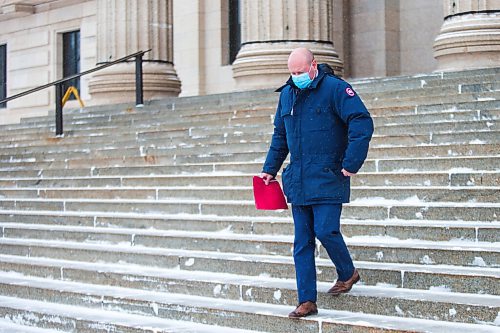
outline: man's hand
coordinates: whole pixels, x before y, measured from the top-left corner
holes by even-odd
[[[351,173],[344,169],[341,170],[341,171],[344,176],[346,177],[350,177],[355,175],[357,173]]]
[[[261,173],[260,176],[264,181],[266,185],[269,185],[269,183],[273,178],[274,180],[274,176],[266,173]]]

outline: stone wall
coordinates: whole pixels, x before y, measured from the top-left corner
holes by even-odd
[[[33,14],[20,17],[16,17],[6,21],[0,21],[0,44],[7,44],[7,97],[61,78],[62,74],[62,33],[71,31],[80,30],[81,42],[81,71],[95,67],[96,37],[96,10],[95,1],[69,1],[67,7],[41,6]],[[8,110],[0,110],[0,123],[7,123],[18,121],[21,117],[47,113],[48,109],[53,108],[55,91],[53,87],[25,97],[8,102]],[[89,77],[83,77],[81,81],[81,97],[85,100],[89,100],[88,87]],[[68,107],[76,106],[77,104],[70,101]]]

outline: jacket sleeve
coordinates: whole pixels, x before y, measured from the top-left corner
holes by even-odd
[[[288,154],[289,150],[287,145],[286,132],[284,123],[283,119],[281,115],[281,97],[277,109],[274,121],[274,132],[272,138],[271,144],[264,164],[262,172],[264,172],[276,176]]]
[[[334,95],[334,104],[337,112],[347,127],[348,137],[348,141],[342,165],[344,169],[352,173],[357,173],[362,166],[367,156],[369,145],[374,129],[373,121],[367,109],[357,94],[348,83],[341,81],[337,86]]]

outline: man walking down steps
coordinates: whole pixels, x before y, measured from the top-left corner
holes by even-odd
[[[354,176],[362,166],[368,152],[369,143],[373,132],[373,122],[369,113],[361,100],[348,83],[335,76],[329,66],[325,64],[318,65],[311,51],[304,48],[299,48],[292,51],[288,60],[288,66],[291,76],[284,86],[278,89],[280,96],[274,123],[275,128],[270,147],[261,175],[266,184],[275,177],[287,156],[290,152],[290,163],[283,171],[282,177],[284,192],[292,206],[295,234],[293,255],[295,264],[299,306],[289,314],[289,318],[298,318],[318,314],[316,303],[317,296],[315,256],[315,238],[319,239],[336,268],[338,276],[337,283],[327,292],[333,296],[350,291],[353,285],[359,281],[360,277],[354,266],[340,230],[340,219],[343,203],[349,202],[350,192],[350,177]]]

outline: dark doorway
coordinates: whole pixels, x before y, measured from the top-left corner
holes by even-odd
[[[80,72],[80,31],[74,31],[72,32],[63,33],[63,77],[67,77],[76,74]],[[73,86],[80,92],[80,78],[76,78],[63,84],[63,95],[69,86]],[[71,95],[71,99],[75,99],[73,95]]]
[[[229,59],[231,64],[233,63],[236,57],[241,46],[241,35],[240,12],[240,0],[229,0]]]

